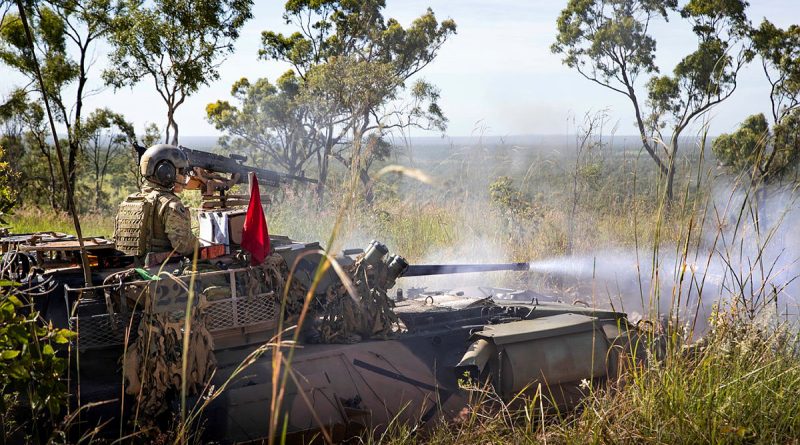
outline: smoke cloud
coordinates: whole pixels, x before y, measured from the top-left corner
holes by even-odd
[[[697,334],[702,334],[714,307],[735,307],[754,319],[785,320],[796,321],[800,310],[800,212],[796,205],[800,194],[795,190],[779,186],[762,186],[759,191],[735,181],[716,180],[702,209],[696,213],[689,242],[642,246],[638,250],[602,245],[595,250],[568,257],[554,257],[530,262],[531,277],[522,280],[519,273],[483,273],[402,279],[397,284],[402,287],[425,287],[430,290],[472,286],[520,287],[520,283],[546,285],[532,290],[559,295],[568,302],[572,298],[636,315],[670,317]],[[422,264],[508,262],[511,256],[504,245],[488,237],[477,236],[429,255]]]
[[[531,272],[567,277],[585,285],[591,283],[592,301],[601,306],[611,306],[618,310],[654,315],[655,310],[661,315],[669,314],[697,332],[702,332],[714,307],[734,305],[754,319],[764,319],[796,321],[800,306],[800,234],[797,230],[800,219],[800,211],[797,207],[798,194],[795,190],[772,186],[755,193],[751,189],[729,182],[716,185],[703,215],[698,239],[682,246],[664,245],[654,248],[636,250],[605,249],[579,256],[552,258],[531,263]]]

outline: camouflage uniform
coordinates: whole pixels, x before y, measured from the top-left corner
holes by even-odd
[[[174,194],[171,189],[151,183],[144,187],[140,192],[130,195],[120,206],[115,223],[115,239],[118,249],[130,255],[143,256],[150,252],[168,252],[174,250],[183,255],[188,255],[192,253],[197,240],[191,230],[190,213],[183,205],[179,197]]]

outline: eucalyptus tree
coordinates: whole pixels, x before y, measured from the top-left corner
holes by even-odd
[[[123,0],[125,14],[119,14],[113,22],[110,37],[113,49],[109,57],[111,66],[104,74],[105,80],[116,88],[135,85],[147,76],[152,81],[157,92],[167,106],[166,142],[177,144],[179,134],[175,113],[189,95],[193,94],[201,87],[219,78],[219,68],[225,56],[233,51],[233,46],[244,23],[252,17],[252,0],[210,0],[204,1],[182,0]]]
[[[335,159],[351,169],[351,178],[358,178],[365,188],[365,198],[371,202],[369,168],[377,161],[386,159],[391,152],[391,145],[385,137],[393,131],[415,127],[444,131],[447,121],[438,105],[439,91],[435,86],[423,81],[415,82],[409,90],[406,99],[398,101],[401,82],[390,63],[358,61],[353,58],[340,57],[315,67],[308,72],[302,100],[316,119],[326,125],[325,129],[339,132],[336,137],[340,143],[329,145],[323,144],[322,157]]]
[[[9,224],[3,217],[11,213],[12,209],[16,206],[17,202],[18,188],[15,183],[19,180],[19,174],[14,170],[9,162],[7,162],[4,148],[0,143],[0,224]]]
[[[376,133],[367,140],[376,141],[390,129],[414,126],[443,129],[447,121],[437,103],[439,94],[437,89],[423,80],[416,80],[410,89],[411,105],[396,103],[407,90],[406,82],[435,59],[440,48],[456,30],[455,22],[449,19],[439,22],[430,8],[405,28],[397,20],[383,17],[384,0],[291,0],[286,3],[284,18],[286,22],[297,29],[289,35],[271,31],[262,32],[261,59],[287,62],[296,74],[300,88],[297,105],[307,110],[303,120],[309,140],[308,145],[315,154],[319,176],[318,197],[322,200],[331,157],[355,167],[362,179],[370,161],[379,150],[362,149],[369,133]]]
[[[29,2],[27,13],[35,40],[34,50],[41,65],[47,95],[54,107],[55,119],[64,125],[68,148],[67,161],[68,178],[70,186],[63,189],[74,191],[77,178],[77,164],[81,147],[81,126],[86,97],[92,93],[90,87],[91,71],[94,61],[92,56],[96,43],[107,35],[111,18],[118,12],[118,6],[114,0],[51,0],[38,2]],[[24,75],[28,83],[21,88],[26,92],[39,90],[39,86],[35,81],[35,69],[34,62],[21,20],[17,14],[5,11],[0,28],[0,62]],[[68,204],[70,197],[65,197]]]
[[[771,181],[780,179],[789,172],[796,170],[800,156],[800,26],[792,25],[785,29],[781,29],[765,19],[758,27],[751,30],[754,48],[760,59],[764,74],[770,86],[769,95],[771,106],[771,127],[763,113],[748,117],[734,133],[721,135],[714,141],[713,148],[717,157],[723,164],[736,170],[749,173],[753,181]]]
[[[755,49],[761,61],[764,73],[770,85],[769,95],[771,104],[772,120],[773,125],[778,125],[789,115],[796,112],[800,107],[800,25],[791,25],[786,29],[782,29],[764,19],[758,28],[751,31]]]
[[[59,191],[63,189],[63,185],[59,186],[57,164],[52,144],[48,141],[51,137],[50,128],[46,121],[45,111],[38,101],[32,100],[27,92],[21,89],[15,89],[0,107],[0,121],[3,125],[3,132],[0,136],[0,144],[6,152],[8,161],[12,169],[20,175],[17,184],[18,197],[31,205],[47,204],[55,210],[63,209],[63,203],[59,199]]]
[[[691,0],[679,8],[676,0],[570,0],[557,21],[558,33],[551,51],[564,55],[563,62],[591,81],[627,97],[631,103],[643,147],[666,178],[666,194],[671,199],[680,138],[685,129],[735,92],[738,72],[752,56],[746,34],[748,26],[745,10],[747,3],[742,0]],[[690,25],[697,39],[697,47],[677,64],[670,75],[655,75],[659,71],[656,61],[656,40],[649,31],[654,20],[668,20],[673,9]],[[637,83],[641,75],[650,76],[646,84],[646,97],[644,103],[637,92],[641,85]]]
[[[745,12],[747,2],[740,0],[692,0],[680,10],[681,17],[689,21],[697,38],[697,48],[678,62],[671,75],[652,77],[648,83],[648,103],[651,109],[650,124],[666,146],[668,166],[667,179],[667,195],[671,198],[680,138],[684,130],[702,117],[711,109],[731,96],[737,88],[737,77],[740,70],[753,56],[747,34],[749,26]],[[668,135],[662,134],[662,128],[668,128]]]
[[[252,83],[245,77],[235,82],[231,89],[231,95],[238,101],[237,106],[222,100],[209,104],[206,108],[209,121],[218,129],[227,132],[231,137],[224,137],[221,141],[222,145],[232,151],[247,153],[250,161],[257,164],[272,163],[287,171],[290,175],[300,175],[319,149],[319,145],[309,134],[306,124],[309,118],[307,109],[299,105],[300,80],[293,71],[288,71],[276,80],[274,84],[265,78],[261,78]]]
[[[105,107],[94,111],[86,120],[82,128],[84,145],[84,152],[92,171],[94,183],[94,204],[95,210],[99,210],[104,202],[104,195],[103,186],[109,172],[109,167],[123,158],[126,152],[135,140],[133,125],[125,120],[124,116]]]

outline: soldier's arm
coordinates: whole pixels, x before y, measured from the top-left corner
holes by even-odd
[[[189,255],[193,254],[197,239],[191,231],[190,211],[184,207],[180,201],[171,201],[166,212],[165,225],[165,232],[173,248],[179,253],[183,255]]]

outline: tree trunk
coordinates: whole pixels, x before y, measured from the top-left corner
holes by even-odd
[[[102,186],[101,182],[101,178],[100,167],[96,162],[95,167],[95,201],[94,205],[96,212],[100,207],[100,198]],[[99,156],[99,153],[96,153],[96,156]]]
[[[50,181],[50,205],[53,210],[57,210],[61,207],[58,201],[56,192],[57,188],[54,170],[51,160],[48,157],[48,162]]]
[[[95,189],[95,211],[99,211],[100,207],[100,203],[101,185],[99,180],[96,180]]]
[[[677,156],[678,148],[678,137],[677,135],[672,138],[671,145],[670,155],[668,161],[666,183],[666,190],[667,202],[668,204],[672,202],[674,195],[673,187],[674,185],[675,165]]]
[[[171,123],[173,130],[172,141],[170,142],[171,144],[177,146],[179,142],[178,140],[178,136],[179,132],[178,129],[178,125],[173,116],[171,116]]]
[[[656,153],[653,147],[650,143],[649,139],[641,113],[636,94],[632,84],[629,82],[626,71],[622,69],[622,74],[629,93],[627,95],[633,105],[635,114],[637,127],[639,132],[641,141],[644,148],[656,164],[662,174],[668,174],[668,167],[665,166],[661,158]]]
[[[75,134],[75,129],[68,129],[68,155],[67,166],[69,186],[68,190],[64,190],[65,203],[64,208],[71,214],[73,210],[68,203],[73,202],[76,188],[76,180],[77,160],[80,149],[80,145]],[[70,192],[73,196],[68,196]]]
[[[325,143],[318,162],[319,172],[318,182],[316,188],[318,210],[319,208],[321,210],[324,204],[324,196],[329,168],[330,155],[334,143],[332,135],[333,131],[333,128],[328,128]]]
[[[368,167],[359,167],[359,178],[364,186],[365,190],[364,194],[365,202],[370,205],[373,202],[374,196],[371,179],[368,173]]]
[[[761,233],[769,233],[770,227],[769,228],[768,212],[766,211],[767,193],[767,188],[765,183],[758,181],[751,185],[756,191],[754,195],[756,202],[757,213],[756,214],[758,231]],[[783,245],[781,239],[779,242]]]
[[[92,39],[89,38],[81,49],[80,54],[78,85],[76,96],[75,113],[74,129],[69,136],[69,159],[68,164],[70,189],[72,196],[67,198],[67,203],[68,211],[73,211],[69,207],[70,202],[74,203],[74,197],[76,189],[76,169],[77,159],[81,146],[80,138],[82,134],[81,127],[82,123],[83,97],[85,87],[88,80],[86,73],[86,57],[88,50],[88,46]]]
[[[55,174],[51,158],[48,154],[46,157],[48,165],[48,170],[50,181],[50,199],[49,197],[51,208],[54,210],[58,210],[60,206],[59,207],[57,196],[56,190],[57,190]]]
[[[178,126],[174,118],[175,109],[173,105],[168,104],[168,114],[167,116],[168,120],[166,128],[165,143],[178,146]]]

